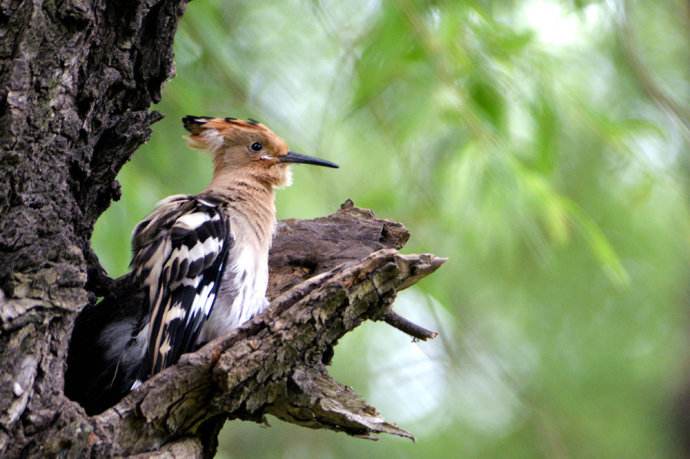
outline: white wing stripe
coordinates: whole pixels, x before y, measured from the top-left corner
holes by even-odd
[[[201,312],[205,312],[207,299],[215,284],[213,281],[202,287],[202,290],[195,295],[193,302],[190,309],[190,313],[187,317],[187,323],[189,324],[191,319],[196,316]]]
[[[204,223],[210,220],[208,213],[204,212],[195,212],[182,215],[177,221],[175,225],[181,225],[190,230],[193,230],[199,227]]]
[[[196,288],[196,287],[199,283],[201,280],[201,275],[191,278],[187,277],[183,278],[180,284],[184,286],[191,286]]]
[[[198,242],[191,248],[184,246],[177,248],[171,254],[169,263],[170,265],[177,259],[182,260],[186,260],[190,263],[202,258],[211,253],[220,253],[222,246],[222,242],[220,239],[213,237],[209,237],[203,242]]]
[[[164,318],[164,324],[168,324],[174,320],[181,319],[185,317],[185,310],[182,308],[180,303],[176,303],[175,305],[166,311]]]

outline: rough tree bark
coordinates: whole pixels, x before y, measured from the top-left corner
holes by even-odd
[[[150,136],[150,125],[161,117],[147,108],[160,97],[161,84],[172,75],[172,40],[185,0],[135,0],[112,2],[101,0],[1,0],[0,9],[0,457],[66,456],[208,457],[215,453],[217,432],[227,418],[261,421],[268,412],[286,421],[314,428],[326,428],[366,437],[381,433],[411,435],[382,419],[375,410],[328,376],[326,368],[338,339],[366,319],[383,320],[422,340],[434,334],[394,314],[390,307],[396,293],[439,267],[443,260],[430,255],[402,255],[397,252],[408,238],[402,225],[379,219],[347,202],[338,213],[318,220],[281,222],[271,255],[271,309],[232,335],[213,342],[158,375],[104,413],[90,418],[62,393],[65,357],[73,322],[80,309],[97,297],[129,288],[128,279],[110,280],[88,245],[95,220],[120,193],[115,176],[134,150]]]

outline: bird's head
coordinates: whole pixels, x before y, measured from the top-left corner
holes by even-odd
[[[288,185],[290,178],[288,167],[291,163],[309,164],[335,168],[339,167],[331,162],[289,151],[286,143],[266,126],[252,119],[244,120],[233,118],[214,118],[199,116],[187,116],[182,119],[185,128],[190,134],[187,138],[189,147],[209,150],[214,155],[214,176],[225,174],[246,173],[274,187]]]

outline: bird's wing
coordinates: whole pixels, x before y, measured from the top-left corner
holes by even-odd
[[[228,252],[233,243],[229,221],[219,206],[220,201],[210,196],[173,196],[161,202],[149,218],[139,224],[133,233],[133,252],[132,269],[146,292],[148,311],[148,344],[139,379],[143,380],[175,363],[183,353],[192,351],[205,321],[211,313],[222,278]]]

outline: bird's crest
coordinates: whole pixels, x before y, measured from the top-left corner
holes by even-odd
[[[221,130],[221,129],[236,128],[260,131],[263,132],[271,132],[267,127],[257,120],[250,118],[245,120],[233,117],[217,118],[201,116],[186,115],[182,120],[184,127],[193,135],[199,135],[206,129],[211,128]]]
[[[235,143],[242,143],[255,139],[272,146],[274,150],[282,154],[287,153],[287,146],[283,140],[263,124],[256,120],[250,118],[246,120],[232,117],[218,118],[203,116],[195,116],[189,115],[182,118],[184,127],[190,134],[187,138],[189,146],[194,148],[215,150],[228,142]]]

